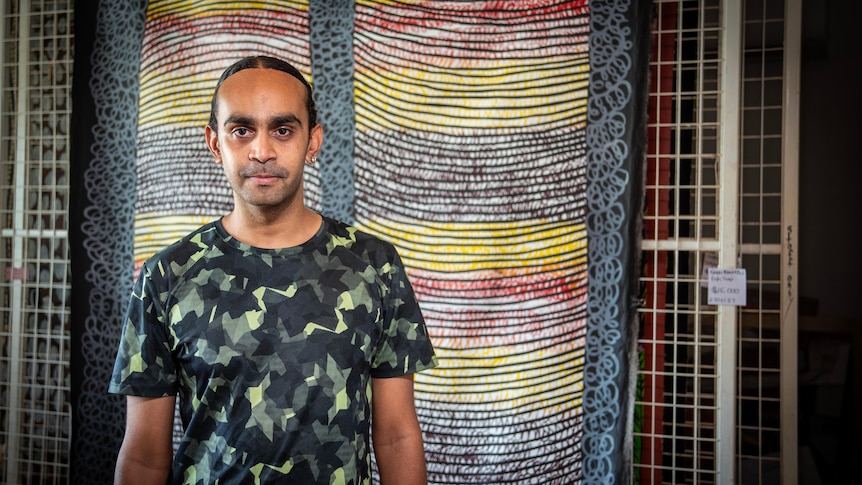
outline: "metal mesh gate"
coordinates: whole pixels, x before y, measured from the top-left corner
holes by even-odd
[[[2,62],[0,66],[0,155],[0,223],[2,227],[0,258],[4,278],[0,287],[0,433],[2,455],[0,478],[4,483],[68,483],[70,425],[69,320],[69,251],[67,238],[69,194],[69,161],[68,132],[71,109],[70,96],[73,54],[72,1],[22,1],[2,2]]]
[[[643,252],[641,332],[641,384],[637,407],[640,423],[635,433],[636,453],[634,474],[638,483],[795,483],[795,324],[793,275],[785,264],[796,215],[796,132],[792,132],[798,98],[786,81],[798,75],[798,65],[785,61],[799,57],[798,46],[785,44],[786,31],[799,26],[785,22],[786,14],[798,12],[799,4],[785,9],[784,0],[748,0],[740,2],[715,0],[681,1],[655,2]],[[743,307],[708,305],[708,267],[745,268],[747,279],[747,304]]]

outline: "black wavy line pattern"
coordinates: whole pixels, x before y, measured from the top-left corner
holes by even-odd
[[[442,365],[416,376],[417,410],[424,430],[430,483],[577,483],[581,478],[582,390],[585,345],[586,237],[584,232],[586,176],[585,155],[588,13],[584,2],[545,1],[526,4],[515,2],[358,2],[354,41],[356,105],[355,166],[355,217],[359,225],[396,243],[406,263]]]

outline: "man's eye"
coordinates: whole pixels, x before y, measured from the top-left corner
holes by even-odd
[[[246,136],[249,132],[249,130],[245,128],[237,128],[232,132],[235,134],[239,136]]]
[[[281,127],[276,130],[276,133],[280,136],[285,136],[290,134],[291,132],[291,130],[287,128]]]

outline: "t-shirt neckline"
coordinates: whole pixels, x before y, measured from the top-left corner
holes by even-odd
[[[223,225],[221,217],[213,222],[215,228],[220,237],[225,243],[234,248],[245,253],[266,254],[276,256],[290,256],[318,246],[323,240],[330,222],[325,216],[321,216],[321,222],[319,227],[313,236],[303,243],[296,246],[281,248],[260,248],[240,241],[226,231]]]

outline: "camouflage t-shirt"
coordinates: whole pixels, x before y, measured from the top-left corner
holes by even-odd
[[[113,393],[151,397],[179,395],[180,413],[185,432],[174,459],[171,483],[370,483],[370,378],[405,375],[433,367],[436,362],[426,328],[400,259],[392,245],[326,217],[314,238],[299,247],[273,250],[255,248],[231,238],[218,221],[204,226],[147,261],[134,288],[109,390]]]

